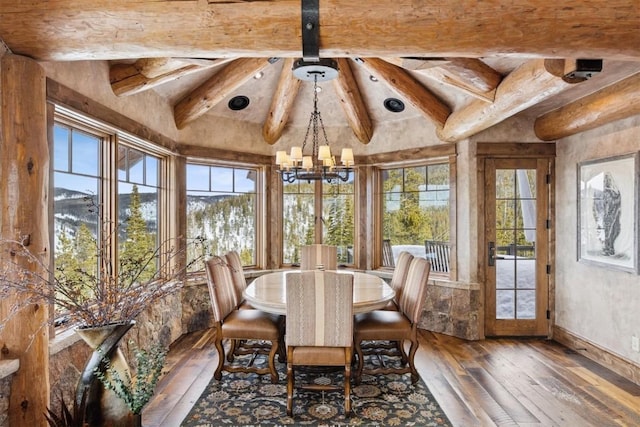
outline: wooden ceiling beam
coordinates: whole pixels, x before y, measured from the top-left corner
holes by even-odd
[[[506,76],[497,88],[494,102],[490,103],[477,99],[470,102],[467,106],[452,113],[447,120],[443,128],[437,130],[438,136],[441,140],[449,142],[458,142],[488,128],[545,99],[562,91],[572,84],[562,80],[564,69],[564,60],[549,60],[537,59],[526,62]]]
[[[536,119],[534,129],[536,136],[542,140],[549,141],[566,137],[604,125],[614,121],[640,114],[640,73],[634,75],[602,89],[546,114]]]
[[[148,58],[139,60],[132,64],[113,64],[110,68],[110,81],[113,92],[118,96],[127,96],[147,90],[172,81],[195,72],[221,65],[233,59],[229,59],[207,60],[206,63],[202,62],[194,62],[188,59],[160,58]]]
[[[272,145],[279,140],[283,132],[291,112],[300,87],[301,81],[293,75],[292,70],[294,58],[287,58],[284,62],[282,70],[277,86],[276,90],[273,96],[270,108],[263,126],[262,133],[264,139],[267,143]]]
[[[333,81],[333,87],[339,99],[348,122],[358,140],[364,144],[369,144],[373,135],[373,127],[371,119],[354,76],[348,59],[344,58],[336,58],[339,70],[338,78]]]
[[[502,79],[502,75],[479,59],[471,58],[447,58],[447,63],[443,64],[442,68],[457,78],[458,81],[480,93],[485,93],[490,92],[496,89]]]
[[[178,129],[182,129],[189,123],[197,119],[239,87],[250,79],[257,73],[267,67],[270,63],[267,58],[242,58],[235,60],[223,68],[215,74],[208,80],[183,98],[174,106],[174,119]]]
[[[358,60],[368,71],[380,80],[386,82],[386,84],[400,95],[425,116],[433,122],[437,128],[442,128],[451,112],[450,108],[435,95],[426,88],[405,70],[381,59],[375,58],[364,58]]]
[[[640,9],[634,0],[593,0],[559,8],[556,0],[516,1],[505,7],[502,2],[479,2],[472,0],[461,0],[454,2],[430,2],[410,0],[368,0],[366,7],[351,0],[333,0],[320,3],[320,57],[481,57],[501,54],[543,58],[575,57],[640,60],[640,30]],[[47,61],[138,59],[143,51],[145,57],[183,57],[206,58],[237,57],[298,57],[301,45],[300,2],[291,0],[247,1],[204,1],[110,0],[59,1],[35,0],[26,2],[4,2],[0,12],[0,36],[13,53]]]

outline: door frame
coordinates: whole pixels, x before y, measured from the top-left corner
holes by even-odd
[[[485,143],[479,142],[476,147],[478,196],[477,203],[478,232],[477,245],[478,256],[477,263],[478,281],[480,285],[479,334],[481,339],[487,337],[486,312],[487,284],[487,261],[488,253],[486,241],[486,216],[485,197],[486,159],[536,159],[547,163],[547,175],[541,178],[547,186],[547,196],[548,226],[545,230],[547,238],[547,249],[546,254],[549,270],[544,271],[547,282],[546,290],[548,297],[546,312],[547,321],[545,331],[538,330],[535,335],[551,337],[554,323],[555,309],[555,187],[555,143]]]

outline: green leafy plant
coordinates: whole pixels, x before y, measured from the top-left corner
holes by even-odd
[[[162,371],[166,357],[167,350],[158,345],[154,346],[148,351],[136,347],[132,340],[131,343],[137,367],[135,377],[132,379],[128,372],[122,377],[119,372],[110,365],[108,358],[103,359],[106,369],[102,373],[97,366],[94,372],[97,378],[104,384],[105,388],[112,391],[125,402],[133,414],[141,414],[143,408],[149,401],[153,395]]]
[[[87,425],[85,417],[86,411],[87,390],[86,388],[82,394],[80,403],[75,400],[74,401],[72,409],[68,407],[62,395],[60,397],[60,414],[57,414],[49,408],[47,408],[47,413],[45,413],[45,417],[50,427],[83,427]]]

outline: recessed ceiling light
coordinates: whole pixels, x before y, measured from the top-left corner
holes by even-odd
[[[369,78],[372,82],[377,82],[379,81],[378,78],[373,75],[370,75]]]
[[[236,96],[230,99],[228,103],[229,110],[230,109],[236,111],[243,110],[249,105],[250,101],[248,97],[240,95],[241,96]]]
[[[261,79],[264,75],[264,72],[260,71],[255,74],[253,78],[257,80]]]
[[[400,100],[396,98],[388,98],[384,100],[384,105],[387,110],[391,112],[398,113],[403,111],[405,107],[404,103]]]

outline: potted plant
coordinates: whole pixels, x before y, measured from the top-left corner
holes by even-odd
[[[124,378],[110,363],[109,359],[105,358],[106,369],[104,372],[96,368],[95,373],[96,375],[106,388],[114,392],[127,406],[133,415],[134,421],[133,425],[137,427],[141,425],[141,416],[143,408],[149,401],[154,393],[156,385],[161,375],[165,360],[167,351],[161,345],[153,345],[149,351],[138,348],[132,340],[130,344],[133,348],[136,364],[136,375],[132,378],[129,373],[125,373]]]
[[[95,370],[106,370],[105,356],[108,360],[108,365],[119,369],[123,379],[127,377],[128,365],[118,346],[119,341],[134,324],[136,317],[155,302],[179,290],[190,265],[186,263],[186,252],[191,245],[201,245],[201,241],[187,242],[181,238],[166,240],[156,246],[155,237],[148,236],[138,205],[132,199],[129,220],[121,227],[111,224],[104,224],[95,237],[86,227],[80,226],[74,235],[76,250],[79,244],[83,250],[64,252],[69,244],[64,235],[60,239],[55,268],[50,267],[48,256],[30,251],[28,238],[0,241],[3,262],[0,268],[0,298],[18,295],[17,302],[10,310],[8,318],[26,305],[47,303],[64,313],[64,321],[77,326],[76,330],[94,351],[81,376],[76,393],[76,401],[80,401],[82,395],[88,388],[87,411],[94,419],[89,421],[89,425],[100,425],[118,411],[117,396],[105,390],[95,374]],[[97,215],[98,208],[89,197],[88,208]],[[115,408],[105,404],[104,400],[109,397]],[[121,255],[116,257],[113,250],[116,245]]]

